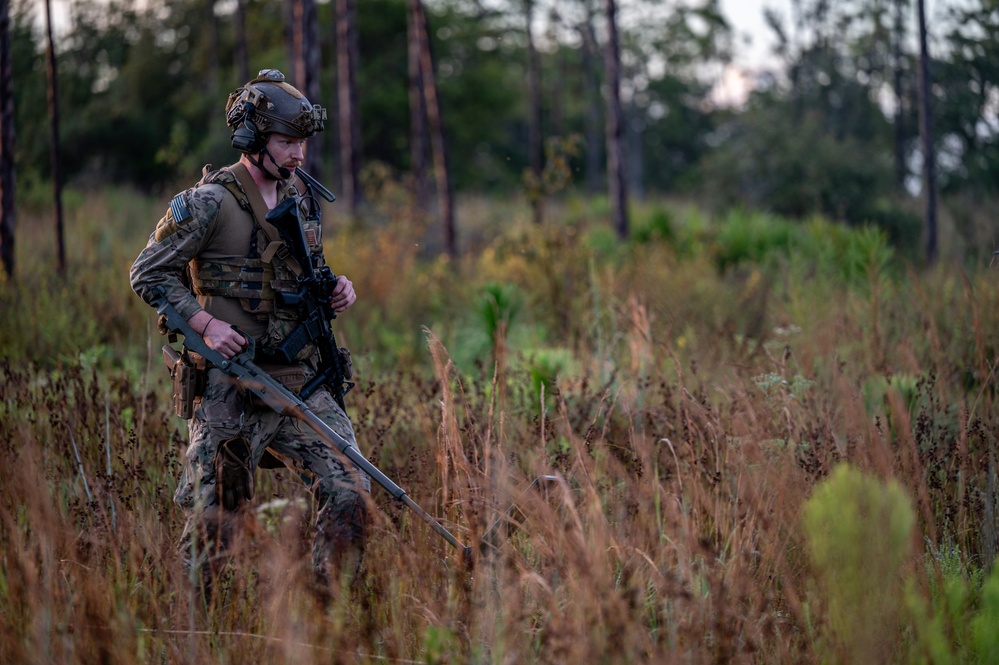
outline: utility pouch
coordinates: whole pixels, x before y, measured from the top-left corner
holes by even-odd
[[[163,362],[169,370],[173,383],[172,399],[174,411],[178,417],[186,420],[193,417],[196,407],[200,402],[205,389],[205,371],[197,366],[186,354],[182,355],[169,345],[164,345],[162,349]]]
[[[298,394],[304,386],[306,382],[306,373],[304,368],[300,364],[286,365],[270,364],[265,362],[261,362],[257,365],[272,378],[280,383],[291,392]],[[266,403],[255,395],[251,395],[252,403],[258,407],[267,407]]]
[[[306,373],[304,368],[300,365],[271,365],[263,363],[259,365],[266,373],[292,392],[298,394],[304,386],[306,382]]]

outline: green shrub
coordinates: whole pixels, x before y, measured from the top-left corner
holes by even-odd
[[[903,617],[903,565],[909,557],[915,517],[910,501],[899,484],[893,481],[884,483],[847,465],[839,465],[830,478],[818,486],[804,506],[803,521],[811,560],[825,609],[826,620],[822,625],[823,649],[828,649],[835,661],[846,663],[887,663],[894,648]]]
[[[715,259],[717,266],[721,271],[744,262],[764,264],[779,256],[788,256],[792,249],[795,232],[791,222],[766,215],[740,211],[736,211],[729,214],[720,224],[716,238]]]
[[[552,349],[536,349],[525,354],[525,365],[529,374],[531,383],[531,391],[530,395],[534,406],[540,406],[542,395],[544,395],[546,409],[554,403],[554,395],[559,378],[571,369],[574,364],[573,354],[569,349],[556,348]],[[528,405],[529,411],[532,405]]]
[[[675,223],[670,212],[663,208],[655,208],[647,218],[642,220],[637,220],[632,233],[632,239],[641,244],[646,244],[650,242],[664,242],[672,244],[676,238]]]
[[[994,566],[991,574],[986,578],[984,570],[969,565],[960,551],[953,545],[936,550],[932,548],[927,560],[926,573],[930,589],[928,598],[916,591],[914,583],[907,592],[907,604],[911,619],[911,641],[908,658],[909,662],[939,665],[970,663],[982,665],[999,662],[999,634],[995,629],[999,622],[999,567]]]

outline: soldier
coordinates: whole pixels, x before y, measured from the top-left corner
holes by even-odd
[[[320,209],[310,185],[322,186],[300,171],[307,139],[323,129],[327,112],[304,97],[278,70],[262,70],[256,78],[230,94],[225,110],[233,147],[243,153],[235,164],[213,171],[206,165],[201,181],[175,197],[130,270],[131,288],[148,303],[159,289],[209,346],[230,359],[248,344],[239,331],[256,340],[256,363],[295,392],[317,373],[319,359],[314,344],[305,345],[289,365],[272,353],[299,324],[297,308],[285,306],[280,294],[295,291],[298,266],[265,215],[288,197],[295,197],[314,265],[323,266]],[[189,448],[173,501],[187,514],[181,552],[188,570],[200,569],[202,581],[210,591],[212,576],[225,561],[243,508],[253,494],[253,474],[262,460],[282,463],[306,479],[317,502],[312,564],[321,588],[329,589],[330,577],[340,572],[355,573],[363,551],[370,479],[305,427],[255,402],[251,394],[241,393],[219,369],[208,366],[203,393],[189,421]],[[309,408],[348,441],[356,445],[352,426],[338,400],[342,386],[326,386],[307,397]],[[329,297],[333,311],[343,312],[357,299],[351,281],[340,275]]]

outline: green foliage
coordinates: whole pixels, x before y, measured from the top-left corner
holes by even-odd
[[[737,203],[774,212],[781,215],[802,218],[815,213],[852,224],[859,224],[869,219],[871,202],[894,191],[891,162],[871,142],[831,134],[823,119],[811,115],[795,119],[793,105],[769,102],[752,107],[733,122],[731,138],[704,162],[704,185],[709,196],[718,204],[725,206]]]
[[[530,377],[531,393],[530,391],[531,404],[547,409],[556,401],[555,395],[560,377],[564,377],[575,366],[575,360],[571,351],[563,348],[553,348],[551,349],[535,349],[525,353],[524,363]]]
[[[814,386],[814,382],[798,374],[794,376],[789,380],[776,373],[770,373],[754,377],[754,382],[764,393],[768,399],[776,400],[783,405],[788,400],[800,399]]]
[[[905,40],[896,59],[892,3],[804,1],[799,38],[774,14],[771,21],[786,70],[760,84],[744,108],[719,108],[713,75],[740,47],[717,3],[661,3],[644,0],[637,5],[651,20],[621,25],[625,87],[633,90],[627,109],[633,146],[630,191],[697,193],[721,211],[736,205],[799,219],[818,215],[854,226],[869,224],[886,232],[891,245],[911,259],[918,253],[919,223],[915,199],[905,188],[916,153],[914,60]],[[63,172],[69,182],[126,181],[150,191],[192,181],[203,163],[226,163],[234,158],[220,112],[228,92],[241,83],[236,68],[233,3],[175,0],[156,3],[86,0],[73,3],[72,22],[57,39]],[[454,187],[463,192],[518,192],[528,160],[523,5],[503,2],[487,8],[463,0],[430,2],[429,23]],[[934,78],[941,180],[946,192],[983,196],[992,191],[999,162],[989,101],[999,79],[992,54],[998,50],[989,9],[972,6],[942,10]],[[603,17],[568,7],[554,8],[537,22],[545,30],[541,61],[543,86],[541,106],[549,163],[541,183],[528,183],[528,196],[571,190],[573,182],[598,183],[604,167],[583,157],[600,154],[599,53],[589,39]],[[404,0],[371,0],[357,5],[360,52],[357,70],[363,150],[366,160],[386,165],[395,178],[412,168],[405,6]],[[44,51],[38,2],[13,2],[12,39],[19,185],[44,181],[50,174]],[[273,65],[290,72],[285,25],[288,13],[278,4],[256,0],[245,3],[251,70]],[[332,24],[334,3],[317,2],[321,103],[336,109]],[[325,157],[324,173],[335,173],[336,132],[328,131],[313,141]],[[667,224],[635,225],[640,243],[667,233]],[[729,237],[733,260],[753,248]],[[890,91],[897,73],[904,98],[895,101]],[[889,101],[903,109],[899,119],[885,114]]]
[[[943,665],[963,663],[983,664],[994,662],[999,655],[999,642],[996,638],[994,627],[999,619],[999,567],[993,566],[992,573],[986,577],[986,570],[970,568],[960,552],[955,546],[948,546],[927,556],[927,575],[932,590],[928,600],[910,588],[907,594],[907,605],[912,618],[912,640],[909,663],[931,663]]]
[[[647,218],[640,220],[635,220],[634,226],[631,236],[632,240],[639,243],[660,242],[671,244],[675,242],[677,234],[674,228],[676,224],[669,210],[662,208],[655,208]]]
[[[827,647],[836,661],[845,663],[886,662],[902,618],[903,565],[909,557],[915,518],[910,501],[899,484],[891,480],[886,484],[847,465],[835,468],[830,478],[816,488],[803,509],[803,525],[808,543],[808,550],[822,593],[828,617]]]
[[[909,415],[915,415],[915,411],[920,395],[920,388],[918,377],[900,373],[887,377],[879,375],[870,377],[863,385],[863,395],[866,409],[873,417],[885,412],[889,391],[895,391],[902,400],[907,408]]]
[[[971,640],[978,663],[989,663],[999,661],[999,635],[995,629],[999,622],[999,566],[993,565],[991,574],[986,581],[981,593],[981,605],[976,615],[972,617],[970,622]]]
[[[149,329],[144,325],[135,325],[136,318],[143,310],[143,305],[128,289],[127,268],[150,228],[108,222],[125,218],[154,220],[160,216],[155,204],[130,190],[109,190],[100,196],[76,190],[67,190],[64,200],[66,235],[67,275],[61,277],[55,273],[55,240],[47,210],[37,213],[22,211],[22,229],[17,246],[19,271],[17,281],[0,286],[0,308],[18,314],[0,319],[0,357],[19,361],[29,359],[51,365],[67,362],[74,363],[83,353],[106,364],[125,363],[134,368],[134,361],[125,350],[129,345],[145,342]]]
[[[453,662],[453,658],[462,652],[457,644],[457,640],[453,631],[444,627],[430,625],[427,628],[424,640],[424,662],[428,665],[434,665]]]
[[[799,235],[799,241],[796,247],[796,259],[820,271],[829,271],[838,279],[853,285],[866,286],[887,275],[895,256],[895,252],[883,231],[869,226],[851,228],[833,224],[825,220],[813,218],[805,226],[805,232]]]
[[[482,295],[478,298],[477,308],[483,328],[494,346],[501,344],[508,332],[522,305],[522,297],[517,286],[513,284],[501,284],[491,283],[484,285]]]
[[[745,212],[731,212],[720,226],[716,239],[717,246],[715,257],[718,268],[722,270],[742,262],[765,263],[781,255],[786,256],[790,254],[794,229],[791,222],[778,218]]]

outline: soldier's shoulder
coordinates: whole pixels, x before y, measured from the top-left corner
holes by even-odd
[[[197,219],[202,220],[213,217],[217,212],[226,194],[226,189],[224,185],[213,182],[201,183],[177,195],[174,199],[181,198],[185,204],[191,219]]]
[[[189,234],[197,228],[207,226],[217,217],[226,190],[222,186],[210,184],[196,186],[176,194],[170,201],[165,215],[159,222],[154,235],[157,241],[161,242],[178,233]]]
[[[216,184],[223,184],[236,179],[229,166],[224,166],[219,168],[215,168],[210,164],[206,164],[202,170],[202,176],[197,185]]]

